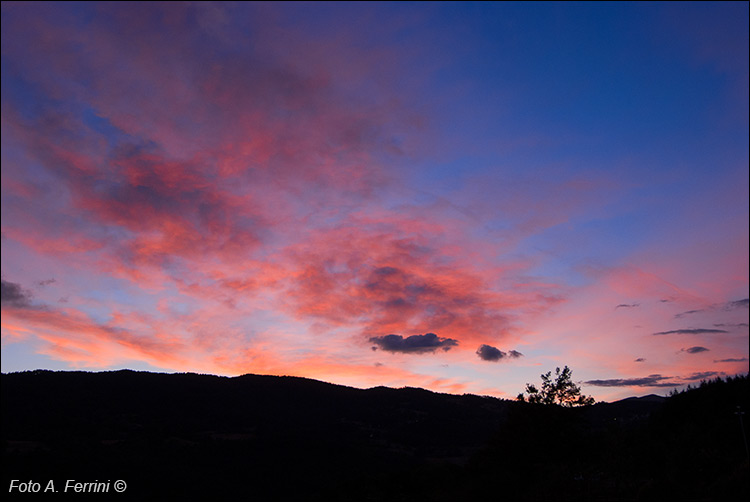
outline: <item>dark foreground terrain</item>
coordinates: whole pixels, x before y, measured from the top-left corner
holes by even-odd
[[[32,498],[24,489],[39,489],[39,498],[165,500],[748,500],[750,470],[736,406],[748,411],[748,377],[712,381],[667,399],[652,396],[574,410],[467,395],[445,395],[414,388],[361,390],[300,378],[247,375],[233,378],[191,374],[161,374],[127,371],[97,373],[35,371],[2,375],[2,433],[3,491],[16,499]],[[117,494],[115,481],[126,481],[126,491]]]

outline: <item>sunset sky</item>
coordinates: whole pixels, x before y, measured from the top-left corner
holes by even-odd
[[[748,372],[748,3],[88,3],[2,3],[2,372],[36,369],[128,369],[237,375],[247,373],[301,376],[364,388],[382,385],[513,398],[542,373],[567,364],[584,392],[601,401],[668,391],[702,379]]]

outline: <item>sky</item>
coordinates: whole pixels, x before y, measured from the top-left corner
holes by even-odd
[[[170,372],[294,375],[362,388],[384,385],[513,398],[543,373],[567,365],[585,394],[604,400],[668,392],[705,379],[748,372],[748,3],[421,3],[96,3],[2,2],[2,371],[131,369]]]

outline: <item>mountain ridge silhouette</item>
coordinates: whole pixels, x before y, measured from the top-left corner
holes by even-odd
[[[3,479],[75,480],[124,479],[129,487],[119,498],[302,500],[468,500],[488,498],[500,487],[512,499],[524,500],[617,498],[632,501],[675,494],[731,498],[736,493],[747,494],[744,454],[739,447],[734,395],[747,410],[747,377],[738,377],[666,398],[651,395],[575,409],[515,402],[486,396],[443,394],[413,387],[359,389],[301,377],[246,374],[234,377],[185,373],[154,373],[142,371],[72,372],[39,370],[1,374]],[[513,483],[530,472],[538,473],[534,483]],[[679,459],[679,470],[669,466]]]

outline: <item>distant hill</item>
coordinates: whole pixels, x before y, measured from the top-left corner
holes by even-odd
[[[237,500],[454,500],[495,499],[499,493],[511,500],[650,499],[670,494],[709,500],[739,499],[748,493],[748,465],[740,439],[739,418],[733,413],[738,405],[748,410],[747,377],[709,383],[693,391],[666,398],[652,395],[578,409],[564,409],[477,396],[441,394],[414,388],[393,389],[382,387],[363,390],[301,378],[249,375],[232,378],[192,374],[162,374],[128,371],[91,373],[36,371],[1,375],[3,482],[32,479],[44,485],[52,478],[59,493],[68,479],[106,484],[122,478],[128,490],[115,496],[122,499]]]
[[[621,400],[614,403],[621,402],[648,402],[663,403],[667,398],[653,394],[639,397],[630,397]]]

